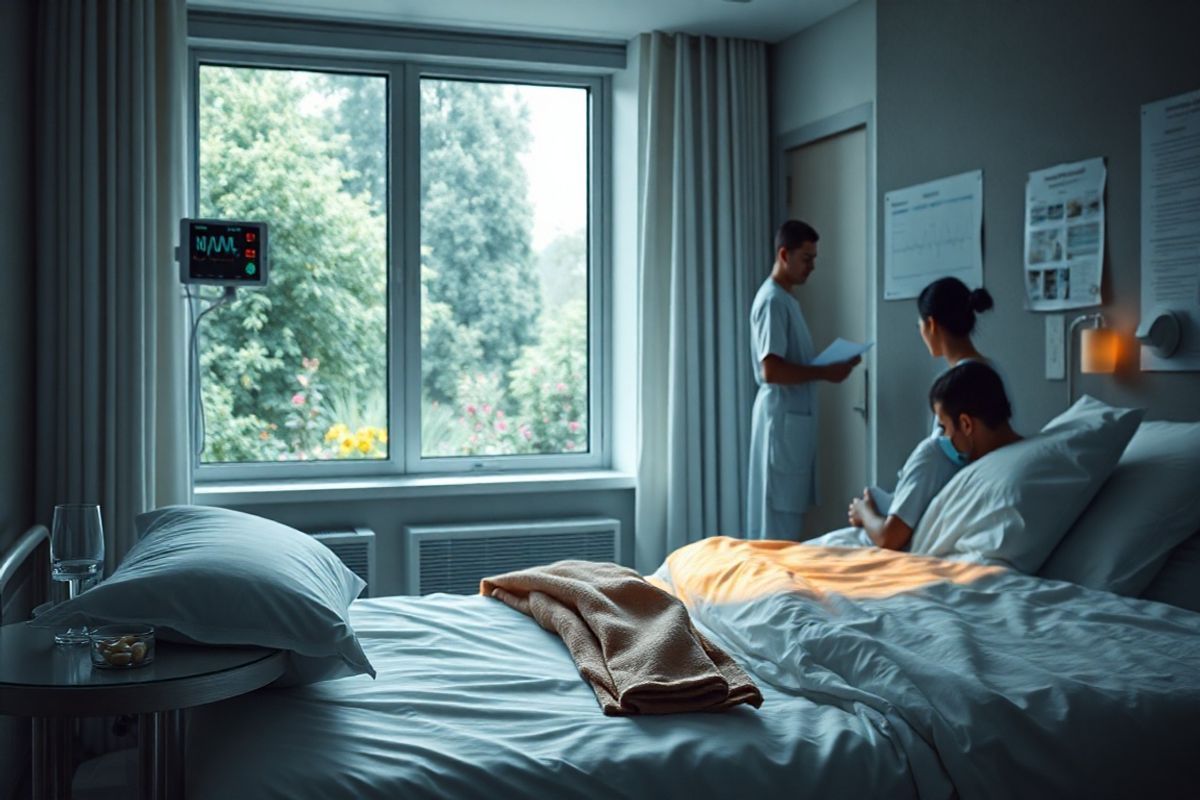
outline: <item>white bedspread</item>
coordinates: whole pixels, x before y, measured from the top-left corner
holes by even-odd
[[[692,602],[694,619],[751,673],[765,695],[762,710],[741,707],[725,713],[622,718],[604,717],[561,643],[527,617],[489,598],[442,596],[361,600],[352,607],[354,624],[380,678],[357,676],[296,689],[270,690],[194,711],[189,731],[188,798],[351,798],[790,797],[1096,797],[1192,795],[1196,788],[1195,725],[1200,716],[1200,614],[1004,571],[973,582],[938,581],[899,593],[864,598],[824,591],[779,593],[743,602]]]

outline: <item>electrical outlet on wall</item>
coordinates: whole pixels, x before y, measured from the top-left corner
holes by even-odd
[[[1064,352],[1065,341],[1064,336],[1064,315],[1058,314],[1049,314],[1044,317],[1045,329],[1045,375],[1048,380],[1064,380],[1066,376],[1066,368]]]

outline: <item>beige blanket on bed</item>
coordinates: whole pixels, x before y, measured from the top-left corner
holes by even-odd
[[[553,564],[486,578],[481,583],[480,594],[491,596],[534,618],[542,627],[560,636],[574,659],[581,675],[590,683],[605,715],[652,714],[723,710],[743,702],[759,708],[763,699],[757,687],[731,657],[696,631],[682,602],[646,582],[636,571],[613,563],[562,561]]]

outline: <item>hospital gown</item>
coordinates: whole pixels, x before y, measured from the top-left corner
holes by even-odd
[[[769,277],[756,293],[751,312],[751,349],[758,390],[753,409],[748,483],[746,537],[753,538],[798,540],[801,534],[804,513],[814,501],[816,494],[815,458],[816,454],[816,405],[812,382],[791,385],[769,384],[763,380],[761,363],[767,355],[775,355],[790,363],[805,365],[815,356],[812,340],[798,300]]]

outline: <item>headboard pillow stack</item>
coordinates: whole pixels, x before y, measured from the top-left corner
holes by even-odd
[[[1137,430],[1111,475],[1037,574],[1047,578],[1057,579],[1137,597],[1163,568],[1170,552],[1200,529],[1200,423],[1144,422]]]

